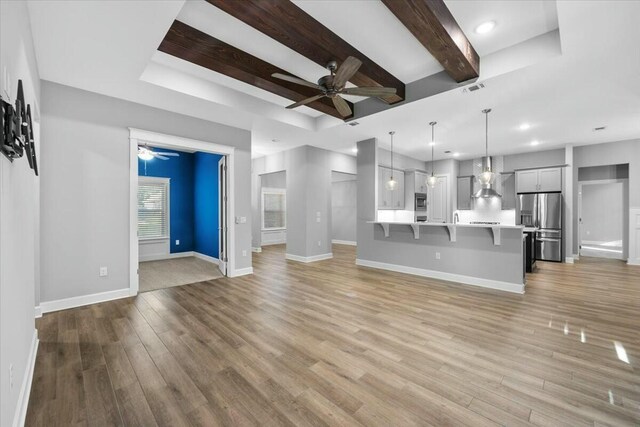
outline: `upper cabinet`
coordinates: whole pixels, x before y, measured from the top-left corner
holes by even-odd
[[[425,193],[426,195],[428,187],[426,183],[426,179],[427,179],[429,175],[425,173],[416,171],[414,174],[414,189],[415,189],[414,193]]]
[[[393,177],[397,184],[396,189],[390,190],[386,189],[386,184],[392,176],[392,172],[390,168],[380,166],[378,172],[378,209],[386,209],[405,210],[405,179],[403,171],[396,169],[393,170]]]
[[[522,193],[551,192],[558,192],[562,191],[562,168],[558,167],[556,168],[550,168],[516,171],[516,193]]]

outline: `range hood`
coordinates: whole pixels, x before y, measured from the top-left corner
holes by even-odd
[[[482,186],[482,188],[473,194],[473,198],[499,198],[503,197],[493,188],[493,182],[490,182]],[[492,157],[488,156],[482,158],[482,171],[493,171],[492,166]]]

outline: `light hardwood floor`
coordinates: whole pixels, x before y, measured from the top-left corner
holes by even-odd
[[[577,265],[542,263],[538,273],[530,276],[524,296],[354,266],[355,248],[335,245],[334,259],[308,264],[284,260],[284,247],[268,247],[254,258],[255,275],[147,292],[136,297],[49,314],[38,321],[40,343],[26,425],[215,425],[362,425],[366,426],[457,425],[568,425],[573,426],[640,425],[640,269],[610,260],[581,259]],[[629,363],[620,360],[614,342],[624,347]]]

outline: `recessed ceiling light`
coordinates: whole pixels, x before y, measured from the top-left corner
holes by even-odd
[[[522,123],[519,127],[520,130],[528,130],[530,128],[530,124],[526,123]]]
[[[354,153],[357,153],[358,151],[357,147],[355,147],[350,150]]]
[[[453,155],[455,157],[459,157],[460,153],[456,152],[454,152]]]
[[[484,34],[488,33],[493,30],[496,24],[495,21],[488,21],[481,24],[476,27],[475,32],[478,34]]]
[[[434,142],[429,142],[429,146],[434,146],[437,144]]]
[[[531,144],[532,146],[536,146],[540,144],[540,142],[536,140],[532,141]]]

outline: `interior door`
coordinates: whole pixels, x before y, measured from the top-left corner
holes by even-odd
[[[605,183],[581,184],[579,194],[579,217],[580,255],[606,258],[625,259],[623,242],[624,236],[624,204],[625,190],[623,182],[610,182]]]
[[[223,275],[227,276],[227,265],[228,261],[227,250],[228,243],[227,232],[228,228],[227,207],[227,175],[226,156],[223,156],[219,161],[218,167],[219,181],[219,228],[218,226],[219,234],[219,261],[218,265],[220,270]]]

